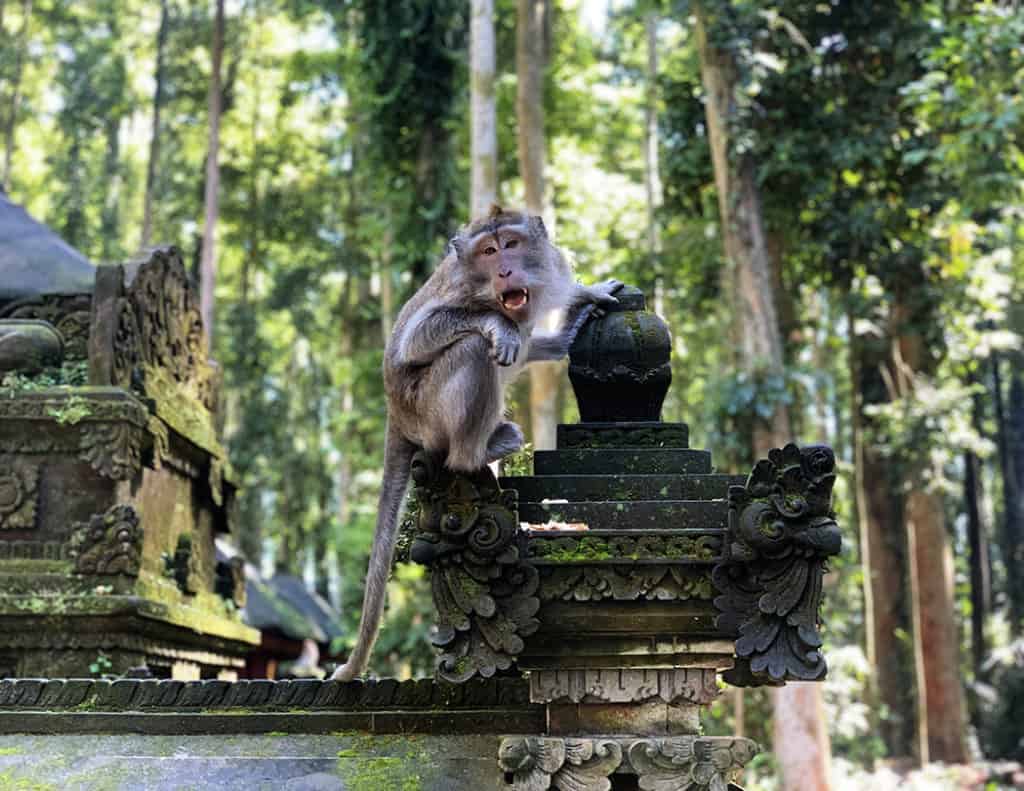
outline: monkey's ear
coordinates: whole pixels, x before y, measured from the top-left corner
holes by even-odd
[[[529,216],[529,227],[534,234],[542,238],[547,239],[548,237],[547,230],[542,217],[538,215]]]
[[[465,241],[461,236],[457,235],[449,239],[448,248],[448,254],[454,254],[457,260],[462,261],[465,255]]]
[[[504,213],[504,209],[500,205],[496,203],[491,203],[488,214],[488,219],[495,219]]]

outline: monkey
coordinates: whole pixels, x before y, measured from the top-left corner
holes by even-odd
[[[445,459],[445,466],[456,472],[473,472],[522,448],[525,440],[519,425],[505,420],[504,390],[528,362],[563,359],[581,326],[594,310],[618,302],[613,295],[623,284],[614,279],[589,287],[576,282],[564,254],[549,240],[542,218],[493,206],[487,216],[463,226],[449,242],[446,253],[431,276],[401,309],[384,352],[383,375],[388,406],[383,476],[375,534],[368,567],[362,612],[356,643],[346,663],[333,672],[331,679],[349,681],[365,670],[379,627],[413,455],[421,449]],[[560,329],[552,333],[533,332],[536,322],[551,311],[566,310]]]

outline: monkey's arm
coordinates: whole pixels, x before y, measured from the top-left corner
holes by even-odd
[[[396,360],[399,364],[420,366],[429,364],[454,343],[471,334],[480,334],[491,342],[492,355],[498,365],[507,366],[514,363],[520,351],[521,339],[517,325],[496,312],[474,312],[441,306],[424,307],[412,317],[396,348]]]
[[[600,310],[602,306],[613,304],[617,301],[612,294],[624,285],[618,280],[610,280],[593,286],[584,286],[578,283],[570,300],[563,326],[555,333],[535,333],[530,340],[527,362],[550,361],[562,359],[568,355],[571,346],[581,328],[594,312]]]

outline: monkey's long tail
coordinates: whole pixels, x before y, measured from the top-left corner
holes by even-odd
[[[335,671],[331,679],[349,682],[365,670],[380,626],[385,600],[387,582],[390,575],[399,524],[409,479],[411,462],[417,447],[389,425],[386,438],[383,478],[375,534],[368,567],[361,619],[356,643],[346,663]]]

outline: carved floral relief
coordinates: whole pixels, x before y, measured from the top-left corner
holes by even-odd
[[[122,574],[136,576],[140,569],[143,532],[137,511],[130,505],[115,505],[102,514],[93,515],[88,522],[77,523],[73,526],[69,543],[69,557],[74,560],[76,573],[105,575]]]
[[[9,529],[29,529],[35,526],[36,511],[38,496],[39,466],[11,456],[0,457],[0,530]]]

